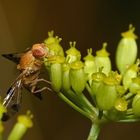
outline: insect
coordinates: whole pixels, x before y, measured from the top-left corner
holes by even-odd
[[[39,76],[40,72],[43,62],[43,57],[47,57],[49,54],[49,52],[46,46],[43,45],[45,44],[34,44],[31,49],[22,54],[17,57],[12,57],[12,54],[4,54],[3,56],[9,59],[10,58],[12,58],[16,60],[16,62],[17,64],[19,59],[19,64],[17,65],[17,69],[21,72],[14,82],[12,84],[8,90],[7,92],[7,96],[4,98],[3,103],[7,110],[7,113],[4,114],[2,120],[5,121],[7,120],[17,112],[19,111],[22,99],[22,91],[21,93],[22,87],[24,87],[30,91],[32,93],[34,93],[34,95],[40,95],[41,92],[45,90],[52,90],[46,86],[38,89],[37,87],[37,83],[40,82],[44,82],[48,84],[50,84],[50,82],[44,79],[40,79]],[[38,96],[39,98],[41,97],[39,96]]]

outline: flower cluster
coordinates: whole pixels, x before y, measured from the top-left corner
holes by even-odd
[[[113,71],[111,67],[111,61],[109,57],[109,54],[106,49],[107,43],[103,43],[102,49],[97,51],[94,57],[92,53],[92,48],[87,49],[87,55],[82,59],[80,51],[76,47],[76,42],[70,42],[70,47],[65,53],[60,43],[62,39],[54,35],[53,31],[49,32],[48,37],[44,42],[45,46],[49,49],[49,56],[44,58],[44,63],[47,70],[49,71],[52,88],[62,99],[79,112],[87,117],[93,122],[97,121],[102,122],[107,120],[123,122],[128,121],[126,122],[138,121],[140,118],[140,87],[139,64],[140,63],[137,57],[137,48],[136,39],[137,37],[134,33],[135,28],[130,24],[129,30],[121,34],[123,38],[119,41],[116,53],[116,63],[118,70]],[[89,93],[91,100],[87,98],[86,93]]]

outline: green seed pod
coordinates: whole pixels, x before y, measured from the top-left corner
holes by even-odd
[[[62,66],[62,72],[63,70],[62,75],[62,88],[63,90],[68,91],[69,90],[71,86],[69,72],[70,72],[70,68],[69,64],[64,63]]]
[[[140,89],[140,77],[135,77],[137,78],[132,78],[132,82],[129,87],[129,91],[132,93],[136,94]]]
[[[100,50],[96,52],[95,62],[97,70],[98,72],[100,68],[103,67],[103,71],[102,69],[103,73],[105,73],[107,76],[111,70],[111,62],[109,56],[109,54],[106,50],[107,43],[103,43],[103,48]]]
[[[136,77],[137,77],[138,68],[139,62],[139,60],[137,63],[130,66],[126,71],[123,76],[123,80],[122,81],[125,88],[127,90],[130,86],[132,82],[132,79]]]
[[[116,82],[116,80],[112,77],[111,76],[104,78],[104,80],[103,81],[98,88],[98,90],[96,94],[96,96],[97,104],[100,110],[109,110],[113,108],[115,104],[115,102],[117,98]]]
[[[132,108],[134,115],[136,115],[138,117],[140,117],[140,93],[137,93],[135,97],[134,96],[132,104]]]
[[[84,89],[86,85],[86,78],[83,67],[85,65],[80,61],[75,61],[77,62],[73,62],[71,65],[70,74],[70,80],[73,90],[77,93],[81,93]]]
[[[102,71],[98,71],[100,72],[94,73],[92,75],[92,80],[91,87],[92,95],[96,95],[98,91],[98,89],[102,82],[106,76],[103,72],[102,74]]]
[[[60,56],[53,56],[47,59],[51,62],[50,69],[50,79],[52,86],[53,90],[57,92],[59,92],[61,88],[62,84],[62,63],[64,63],[64,57]]]
[[[94,56],[92,54],[92,49],[91,48],[87,50],[88,54],[88,55],[84,57],[85,63],[84,70],[85,74],[86,72],[87,78],[88,79],[90,84],[91,84],[91,78],[92,80],[91,75],[96,72],[96,67],[94,59]]]
[[[76,61],[80,61],[81,57],[81,55],[80,51],[75,48],[76,42],[74,41],[75,42],[70,42],[70,50],[69,48],[66,52],[67,56],[66,57],[66,61],[67,63],[71,63]]]
[[[121,34],[123,38],[120,41],[117,48],[116,55],[116,64],[118,69],[122,75],[123,75],[127,68],[132,65],[135,61],[137,57],[137,47],[136,40],[137,36],[134,33],[135,28],[131,26],[130,24],[129,29],[128,31]]]

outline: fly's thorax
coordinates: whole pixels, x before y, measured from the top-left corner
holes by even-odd
[[[23,54],[17,67],[17,69],[22,70],[27,69],[27,67],[31,67],[33,64],[35,60],[35,57],[33,56],[31,51],[26,52],[25,54]]]
[[[40,70],[43,63],[42,58],[35,58],[32,53],[32,51],[29,51],[27,52],[21,57],[20,62],[17,66],[17,70],[18,69],[22,71],[26,70],[28,73],[32,73],[32,72]]]

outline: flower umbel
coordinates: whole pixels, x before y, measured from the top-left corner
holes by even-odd
[[[121,34],[122,37],[118,44],[116,54],[116,63],[117,69],[114,71],[111,64],[110,53],[106,50],[107,42],[103,43],[102,49],[95,52],[93,48],[87,49],[87,55],[83,59],[80,51],[75,47],[77,42],[70,42],[70,48],[64,52],[64,51],[60,43],[62,39],[57,36],[54,36],[54,31],[48,32],[48,38],[41,44],[48,54],[42,53],[42,49],[38,50],[34,50],[34,56],[42,56],[40,61],[44,64],[49,76],[48,86],[52,86],[50,91],[54,91],[60,98],[68,104],[74,109],[83,115],[91,121],[92,125],[90,133],[87,140],[97,140],[102,125],[111,121],[118,122],[135,122],[140,121],[140,66],[139,68],[140,61],[137,57],[137,45],[136,40],[137,36],[133,33],[135,29],[131,24],[128,31]],[[14,127],[7,140],[17,140],[21,138],[24,134],[28,128],[32,127],[32,116],[29,112],[27,115],[20,116],[17,123]],[[2,112],[6,112],[5,108],[1,108],[0,104],[0,118],[2,118]],[[94,57],[93,53],[97,54]]]

